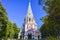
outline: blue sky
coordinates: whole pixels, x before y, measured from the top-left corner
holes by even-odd
[[[2,3],[6,10],[8,14],[8,17],[11,22],[15,22],[19,28],[20,27],[21,27],[24,22],[24,19],[27,13],[28,7],[28,2],[29,4],[28,0],[2,0]],[[38,28],[42,26],[41,25],[44,23],[39,19],[45,16],[46,15],[47,15],[45,11],[43,10],[42,5],[41,7],[38,3],[38,0],[30,0],[32,9],[33,14],[35,18],[36,22],[38,26]]]

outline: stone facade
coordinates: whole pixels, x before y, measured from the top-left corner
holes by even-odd
[[[34,19],[33,15],[31,8],[31,5],[29,1],[29,4],[27,14],[24,20],[24,24],[21,32],[19,33],[18,38],[22,38],[29,39],[36,39],[40,38],[41,40],[41,34],[37,28],[37,23],[36,25],[35,18]]]

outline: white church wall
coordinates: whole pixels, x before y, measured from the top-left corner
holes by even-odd
[[[27,15],[24,21],[25,21],[25,27],[24,27],[24,30],[22,29],[23,31],[25,31],[25,33],[21,34],[22,35],[27,39],[28,39],[28,34],[31,34],[32,35],[32,38],[38,39],[38,35],[37,34],[34,34],[36,30],[37,31],[37,25],[33,16],[33,17],[32,10],[31,10],[31,6],[29,1],[28,12],[27,12]],[[30,18],[30,21],[29,18]],[[20,34],[19,35],[20,35]],[[24,35],[23,34],[24,34]]]

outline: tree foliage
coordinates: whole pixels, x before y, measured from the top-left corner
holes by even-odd
[[[13,39],[14,38],[18,38],[18,34],[20,31],[19,27],[18,29],[16,23],[13,23],[14,35]]]
[[[5,11],[4,7],[0,4],[0,37],[5,37],[6,29],[8,23],[8,19],[7,14]]]
[[[13,23],[9,21],[6,10],[4,8],[0,2],[0,38],[17,38],[18,36],[19,29],[16,24],[17,23]]]
[[[56,38],[60,36],[60,0],[44,0],[45,4],[45,6],[43,7],[45,11],[46,11],[48,15],[42,18],[42,20],[44,23],[40,29],[42,33],[42,36],[45,37],[51,36],[56,37]]]

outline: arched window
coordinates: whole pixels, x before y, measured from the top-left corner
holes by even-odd
[[[31,21],[31,18],[29,18],[29,21]]]

